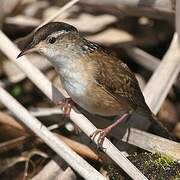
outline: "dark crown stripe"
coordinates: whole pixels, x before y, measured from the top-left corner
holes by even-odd
[[[53,22],[49,23],[45,25],[40,28],[35,32],[37,39],[36,39],[38,42],[45,39],[51,34],[58,31],[62,31],[62,30],[67,32],[71,32],[73,31],[77,32],[77,30],[74,26],[61,22]]]

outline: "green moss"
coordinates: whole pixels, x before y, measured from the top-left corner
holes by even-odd
[[[141,153],[137,154],[137,153],[128,157],[128,158],[144,175],[150,180],[180,180],[180,164],[172,159],[172,158],[166,155],[157,153],[150,153],[144,152],[146,153]],[[105,164],[104,162],[103,169],[106,173],[107,171],[106,176],[111,180],[128,180],[130,179],[119,167],[114,164]]]
[[[151,180],[180,180],[179,174],[180,170],[180,164],[172,159],[172,158],[166,155],[157,153],[142,153],[135,155],[131,155],[129,158],[134,165],[149,179]],[[175,178],[176,176],[176,179]]]
[[[172,166],[176,163],[172,158],[165,154],[161,154],[159,158],[154,161],[154,162],[157,167],[161,166],[164,170],[166,167],[171,167]]]
[[[18,85],[15,85],[11,91],[11,94],[15,97],[17,97],[21,95],[23,90],[22,91],[22,87]]]
[[[179,171],[176,176],[175,176],[173,180],[180,180],[180,171]]]

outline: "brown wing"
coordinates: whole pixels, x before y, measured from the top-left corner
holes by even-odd
[[[134,75],[125,63],[114,57],[110,56],[104,52],[98,53],[99,52],[95,52],[90,54],[90,57],[92,60],[95,59],[97,60],[93,62],[96,63],[97,70],[95,74],[95,79],[97,84],[103,88],[104,90],[110,94],[118,101],[123,97],[129,102],[133,109],[135,109],[138,107],[142,107],[143,109],[147,107],[143,96],[138,83]]]

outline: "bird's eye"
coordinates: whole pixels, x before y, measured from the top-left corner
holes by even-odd
[[[56,38],[54,37],[52,37],[48,40],[50,44],[52,44],[56,42]]]

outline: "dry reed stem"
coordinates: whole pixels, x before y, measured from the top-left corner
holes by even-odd
[[[5,90],[1,87],[0,88],[0,101],[17,116],[20,120],[48,145],[61,157],[75,170],[84,178],[89,180],[94,179],[100,180],[104,180],[107,179],[103,176],[89,164],[81,157],[78,155],[62,141],[56,136],[52,133],[40,122],[35,118],[18,102]]]
[[[154,10],[163,11],[171,13],[175,12],[174,11],[174,5],[173,0],[157,0],[153,1],[147,0],[140,0],[142,1],[136,0],[110,0],[112,1],[107,0],[103,0],[99,1],[95,0],[89,0],[88,4],[89,3],[95,4],[112,5],[120,6],[125,7],[123,6],[127,7],[140,8],[145,8],[147,10],[153,9]],[[82,2],[84,1],[82,0],[81,0]]]
[[[175,33],[171,44],[167,52],[163,58],[161,62],[151,77],[146,86],[143,92],[144,95],[147,103],[154,114],[158,114],[156,113],[158,112],[170,89],[175,81],[180,70],[180,52],[178,47],[177,40],[178,38],[176,33]]]
[[[54,21],[56,19],[67,10],[70,8],[80,0],[71,0],[71,1],[67,3],[54,15],[45,21],[36,28],[37,29],[50,22]]]

